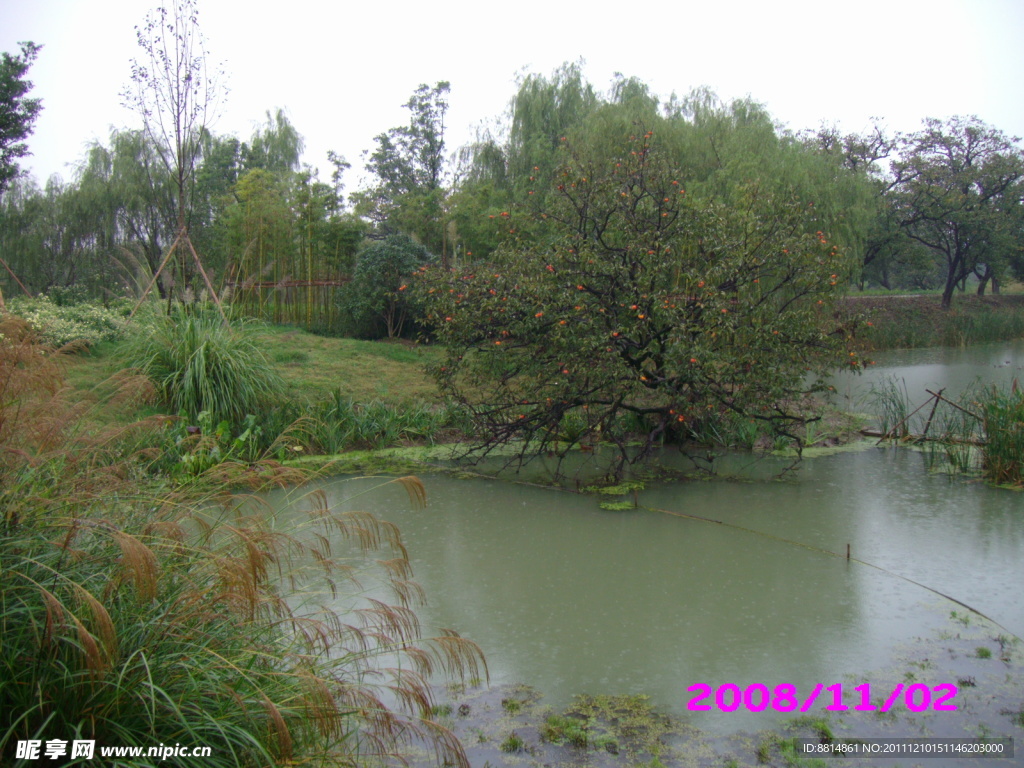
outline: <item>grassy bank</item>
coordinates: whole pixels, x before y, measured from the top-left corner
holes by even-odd
[[[486,675],[478,648],[449,631],[435,641],[421,637],[414,611],[420,600],[403,543],[394,527],[361,512],[335,512],[315,493],[301,500],[310,513],[307,526],[284,531],[260,505],[258,493],[307,481],[311,475],[256,454],[238,462],[224,455],[191,473],[158,471],[168,450],[195,457],[212,453],[212,433],[181,448],[159,418],[124,423],[135,407],[113,396],[95,407],[82,392],[65,386],[63,370],[77,369],[80,385],[103,378],[117,356],[115,346],[83,363],[38,342],[23,323],[7,318],[0,321],[0,644],[0,764],[32,765],[15,757],[15,742],[95,740],[97,749],[172,744],[212,750],[204,766],[355,765],[425,742],[435,747],[439,764],[467,766],[461,745],[435,723],[429,676],[433,669],[472,679]],[[349,597],[354,613],[344,617],[318,606],[318,594]],[[422,504],[426,492],[415,477],[398,478],[413,502]],[[163,764],[160,758],[113,760],[106,765],[139,768]],[[302,584],[302,600],[282,598],[281,583]],[[123,419],[110,418],[119,402]],[[386,559],[362,559],[363,551]]]
[[[316,403],[339,390],[357,402],[377,400],[395,405],[415,401],[439,403],[440,399],[433,381],[424,367],[441,359],[441,350],[424,345],[416,345],[403,342],[369,341],[318,336],[299,329],[282,326],[265,326],[254,334],[261,349],[285,384],[285,399],[304,404]],[[78,389],[103,389],[103,384],[124,369],[126,348],[124,341],[107,341],[93,347],[89,353],[69,358],[67,370],[69,384]]]
[[[252,339],[284,387],[270,408],[262,411],[251,432],[239,425],[217,432],[216,443],[206,454],[229,454],[245,461],[274,447],[277,458],[340,453],[346,451],[420,445],[457,440],[473,431],[465,412],[444,402],[427,368],[441,359],[442,351],[433,345],[323,337],[290,327],[258,325]],[[849,310],[863,314],[870,324],[867,342],[877,349],[945,344],[967,344],[1024,336],[1024,295],[1014,294],[997,297],[958,297],[951,311],[940,308],[938,296],[856,296],[845,300]],[[121,394],[130,341],[103,341],[86,354],[75,355],[67,364],[71,385],[107,403],[106,418],[116,423],[172,410],[140,399],[127,409]],[[779,446],[767,444],[756,425],[724,418],[693,438],[711,443],[764,450]],[[830,444],[836,439],[816,422],[801,436],[809,445]],[[167,438],[177,446],[196,453],[185,439],[184,424]],[[208,455],[184,459],[203,464]],[[246,434],[246,446],[235,445],[241,434]],[[165,454],[173,461],[181,461],[171,450]],[[203,428],[209,435],[216,422]]]
[[[441,361],[443,350],[429,345],[404,342],[368,341],[318,336],[293,327],[265,326],[255,331],[256,342],[285,385],[282,401],[307,406],[339,395],[356,403],[380,402],[395,407],[416,403],[437,406],[443,401],[425,367]],[[861,313],[871,325],[867,330],[867,340],[876,349],[963,345],[1024,337],[1024,293],[982,297],[958,295],[949,311],[941,308],[938,294],[904,295],[853,294],[844,301],[847,311]],[[111,377],[116,377],[126,365],[126,343],[105,332],[86,354],[76,355],[67,362],[67,378],[73,388],[109,394],[112,389]],[[125,417],[125,411],[119,408],[111,416]],[[110,324],[105,317],[103,328]]]
[[[866,296],[854,295],[845,300],[845,306],[852,312],[861,313],[871,324],[867,338],[875,349],[890,349],[941,346],[962,346],[1024,337],[1024,294],[1007,294],[996,296],[979,297],[972,295],[955,297],[952,308],[942,309],[938,295],[900,296]]]

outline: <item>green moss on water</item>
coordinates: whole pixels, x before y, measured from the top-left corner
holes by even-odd
[[[371,450],[362,450],[345,452],[340,454],[308,456],[289,460],[287,465],[319,470],[329,475],[354,474],[410,474],[427,471],[440,471],[446,463],[451,462],[455,456],[456,447],[448,445],[417,446]]]
[[[637,505],[631,501],[621,501],[619,502],[602,502],[598,505],[601,509],[611,511],[626,511],[636,509]]]
[[[596,493],[606,495],[623,495],[640,491],[645,488],[644,482],[636,480],[631,480],[614,485],[606,486],[594,485],[583,488],[583,492]]]

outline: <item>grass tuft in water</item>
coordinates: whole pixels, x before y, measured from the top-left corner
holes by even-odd
[[[998,484],[1024,485],[1024,393],[1015,380],[1009,391],[988,390],[981,403],[986,441],[983,452],[983,472],[986,478]]]

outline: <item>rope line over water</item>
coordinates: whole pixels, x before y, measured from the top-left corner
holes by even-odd
[[[888,575],[912,584],[958,605],[989,622],[1017,640],[1022,641],[1021,637],[978,609],[954,597],[899,573],[894,572],[876,564],[819,547],[778,536],[773,534],[736,524],[696,515],[640,504],[637,508],[687,519],[720,525],[778,541],[790,545],[857,563],[864,566],[872,568]]]
[[[876,570],[916,586],[960,606],[985,620],[1020,642],[1024,642],[1024,639],[1000,623],[976,608],[958,599],[939,590],[873,563],[826,549],[737,524],[700,516],[637,503],[636,508],[677,517],[724,526],[823,554],[857,563]],[[505,480],[505,482],[552,491],[578,493],[572,489],[521,480]],[[464,472],[468,475],[493,480],[493,476],[472,472]]]

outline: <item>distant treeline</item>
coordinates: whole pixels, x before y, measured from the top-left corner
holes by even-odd
[[[748,98],[726,102],[705,88],[659,100],[641,80],[617,76],[606,93],[586,81],[576,64],[566,64],[549,76],[533,74],[523,77],[506,113],[472,143],[452,152],[444,140],[449,83],[421,86],[408,100],[409,123],[380,133],[366,158],[371,184],[346,196],[342,177],[349,163],[332,152],[330,180],[299,161],[303,139],[282,111],[271,114],[247,141],[203,132],[198,166],[190,187],[188,232],[217,290],[253,315],[334,333],[365,336],[407,334],[417,327],[414,307],[404,305],[401,290],[411,272],[432,261],[446,267],[481,262],[505,244],[546,237],[539,217],[516,216],[517,227],[507,226],[512,213],[542,211],[549,196],[557,191],[567,148],[586,148],[587,157],[614,156],[633,133],[648,133],[681,172],[684,187],[728,205],[739,204],[750,187],[813,208],[818,228],[845,254],[844,281],[852,286],[941,290],[947,306],[957,288],[998,291],[1001,281],[1024,274],[1022,152],[1013,139],[971,117],[926,121],[915,134],[845,135],[826,127],[796,133],[780,128],[763,106]],[[143,294],[177,233],[174,187],[151,140],[140,131],[120,129],[89,147],[70,180],[53,177],[41,187],[31,178],[18,178],[0,198],[0,287],[5,295],[48,292],[61,300]],[[152,289],[161,297],[202,298],[204,284],[191,261],[181,258],[162,270]]]

